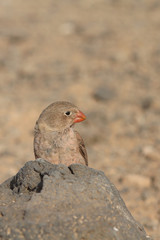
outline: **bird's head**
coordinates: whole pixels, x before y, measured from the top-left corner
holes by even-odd
[[[63,101],[58,101],[51,104],[45,109],[42,112],[37,122],[40,130],[43,131],[62,131],[70,127],[75,123],[80,122],[86,119],[86,117],[76,106],[69,102]]]

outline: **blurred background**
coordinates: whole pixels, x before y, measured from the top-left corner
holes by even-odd
[[[58,100],[67,100],[72,102],[80,108],[87,116],[87,121],[76,126],[83,137],[88,151],[89,159],[89,166],[104,171],[107,177],[115,184],[134,218],[144,225],[146,232],[156,239],[160,239],[160,1],[156,0],[83,0],[79,1],[69,0],[47,0],[43,1],[1,0],[0,5],[0,133],[0,182],[14,175],[23,166],[25,162],[34,159],[33,150],[33,131],[35,122],[44,108],[51,103]]]

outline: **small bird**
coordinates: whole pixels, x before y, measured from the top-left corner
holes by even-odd
[[[88,161],[87,152],[83,140],[77,131],[74,130],[74,124],[80,122],[86,119],[86,117],[76,106],[69,102],[63,101],[58,101],[51,104],[46,108],[42,112],[39,117],[36,123],[34,131],[34,149],[35,159],[42,158],[54,164],[64,164],[68,166],[74,163],[84,164],[88,166]]]

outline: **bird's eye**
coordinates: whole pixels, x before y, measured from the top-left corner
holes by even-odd
[[[67,111],[66,113],[65,111],[65,115],[69,116],[73,113],[71,111]]]

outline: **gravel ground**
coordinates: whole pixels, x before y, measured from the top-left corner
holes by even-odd
[[[131,0],[88,0],[76,1],[72,0],[58,1],[48,0],[44,1],[0,0],[0,122],[1,126],[0,133],[0,155],[1,167],[0,182],[15,174],[25,162],[34,159],[32,146],[33,142],[33,131],[34,125],[41,111],[52,102],[59,100],[68,100],[77,105],[87,116],[87,121],[78,125],[78,129],[85,141],[88,151],[90,167],[102,170],[116,186],[119,190],[128,208],[132,214],[145,228],[146,232],[156,240],[160,239],[160,121],[160,2],[156,0],[141,0],[137,1]]]

